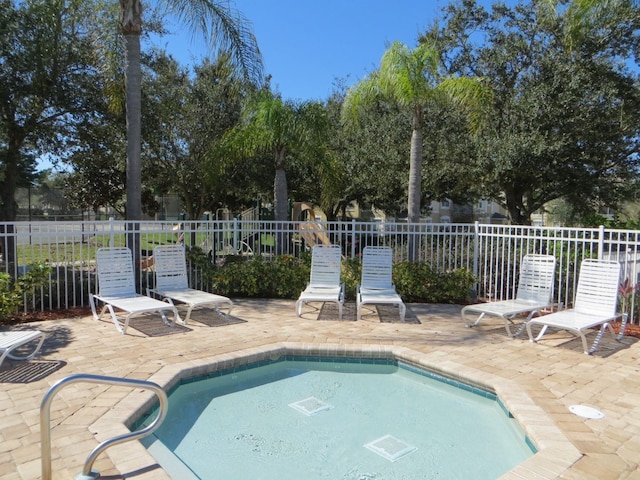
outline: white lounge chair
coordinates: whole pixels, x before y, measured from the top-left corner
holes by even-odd
[[[598,345],[607,329],[615,336],[615,332],[609,323],[622,315],[623,320],[620,331],[616,339],[620,340],[624,334],[627,320],[627,314],[616,314],[620,272],[620,263],[613,261],[585,259],[581,264],[573,308],[532,319],[526,326],[530,341],[537,342],[545,333],[549,327],[566,330],[581,338],[585,355],[592,353],[597,349]],[[585,334],[590,328],[601,326],[590,349]],[[532,325],[541,325],[542,329],[535,339],[532,332]]]
[[[185,250],[183,245],[168,245],[156,247],[152,253],[155,261],[156,279],[156,288],[146,290],[149,295],[155,294],[160,296],[169,303],[178,302],[188,304],[188,310],[183,323],[187,323],[194,308],[198,306],[213,306],[216,310],[225,309],[228,316],[234,304],[229,298],[200,290],[189,288],[186,264]]]
[[[89,295],[90,304],[94,318],[98,321],[108,308],[116,328],[120,333],[125,334],[128,327],[130,318],[135,315],[150,312],[159,312],[165,324],[172,326],[179,317],[176,307],[169,303],[136,293],[135,287],[133,261],[130,248],[124,247],[99,248],[96,253],[96,262],[98,279],[99,293]],[[126,314],[125,321],[121,324],[114,309],[123,310]],[[172,322],[168,321],[165,313],[168,309],[174,313]],[[98,302],[105,304],[98,315],[96,306]]]
[[[0,366],[6,358],[17,360],[28,360],[34,357],[40,349],[44,341],[45,337],[43,332],[35,330],[28,331],[0,331]],[[12,353],[15,349],[31,342],[35,342],[36,340],[38,342],[33,350],[29,355],[23,356],[17,356]]]
[[[297,316],[301,316],[302,312],[302,306],[310,302],[329,302],[334,303],[338,306],[339,316],[342,320],[345,286],[340,280],[342,255],[339,245],[315,245],[312,250],[312,257],[310,277],[310,281],[305,289],[300,295],[296,303]]]
[[[368,304],[389,304],[398,306],[401,321],[405,320],[406,309],[405,305],[392,282],[392,275],[393,255],[391,247],[375,246],[366,246],[363,251],[361,282],[357,287],[356,297],[357,309],[357,319],[360,320],[362,311],[362,306]]]
[[[461,316],[467,327],[477,326],[484,316],[493,316],[503,319],[506,331],[509,336],[517,336],[523,331],[527,322],[542,310],[550,308],[554,305],[552,300],[555,275],[556,258],[551,255],[530,254],[523,256],[515,299],[502,300],[465,306],[461,311]],[[512,334],[510,327],[516,317],[524,314],[529,314],[516,333]],[[472,314],[478,317],[471,323],[473,319],[467,318]]]

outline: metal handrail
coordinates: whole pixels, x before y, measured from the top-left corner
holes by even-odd
[[[85,374],[75,374],[60,380],[50,388],[43,398],[40,409],[41,447],[42,480],[52,480],[51,455],[50,407],[54,397],[64,387],[72,383],[82,382],[124,386],[129,386],[133,388],[142,388],[152,390],[157,396],[159,400],[159,412],[153,422],[143,429],[114,437],[99,444],[90,454],[85,462],[82,472],[76,475],[75,480],[84,480],[95,479],[99,477],[99,473],[91,470],[96,459],[106,449],[114,445],[148,436],[160,426],[166,416],[168,407],[168,399],[164,390],[158,385],[152,382],[140,380]]]

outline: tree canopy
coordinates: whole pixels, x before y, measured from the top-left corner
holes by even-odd
[[[537,8],[539,2],[521,3],[512,8],[497,4],[490,13],[471,0],[446,7],[442,28],[435,27],[424,36],[429,40],[435,39],[443,45],[443,61],[452,74],[481,76],[488,79],[495,94],[489,123],[477,143],[477,162],[483,175],[478,179],[486,196],[505,205],[514,223],[529,224],[532,214],[554,199],[564,198],[578,209],[592,211],[603,205],[614,206],[628,195],[629,179],[637,175],[638,134],[640,98],[636,79],[624,61],[636,47],[639,22],[638,11],[623,20],[615,9],[622,4],[628,13],[627,2],[612,2],[611,16],[618,22],[592,25],[589,35],[572,36],[572,42],[567,41],[568,29],[576,20],[567,13],[551,17],[546,10]]]
[[[384,55],[379,68],[349,90],[343,84],[324,102],[291,101],[271,92],[270,86],[249,81],[237,74],[240,64],[230,51],[217,48],[215,57],[190,70],[162,52],[140,52],[140,166],[140,197],[143,211],[152,215],[157,207],[153,195],[177,193],[191,219],[223,206],[239,211],[257,197],[274,203],[276,220],[287,220],[289,199],[319,203],[331,219],[342,217],[351,201],[417,222],[427,211],[430,201],[448,198],[460,204],[488,198],[505,206],[513,223],[528,224],[533,213],[560,204],[572,219],[637,198],[640,97],[638,77],[640,9],[634,0],[524,0],[513,7],[498,3],[488,11],[472,0],[463,0],[444,7],[440,20],[419,37],[414,48],[394,42]],[[127,135],[127,110],[113,107],[126,104],[121,76],[106,78],[95,53],[105,56],[104,37],[96,36],[98,17],[110,0],[66,0],[21,2],[0,0],[0,65],[0,220],[11,221],[16,215],[15,188],[33,183],[37,158],[68,162],[75,170],[64,177],[75,204],[93,210],[108,204],[124,215],[127,204],[127,145],[135,145]],[[138,1],[128,0],[119,7],[135,9],[125,17],[135,23]],[[162,32],[155,16],[147,25]],[[205,15],[206,26],[215,23]]]
[[[89,30],[84,22],[93,3],[67,0],[21,2],[17,4],[9,0],[0,0],[0,66],[0,167],[0,221],[15,220],[17,209],[15,198],[16,187],[28,184],[32,179],[38,157],[45,155],[61,157],[69,154],[68,138],[74,137],[79,125],[90,118],[100,98],[100,84],[96,80],[96,66]]]

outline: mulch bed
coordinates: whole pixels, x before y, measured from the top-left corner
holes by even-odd
[[[92,315],[90,307],[74,307],[67,309],[57,309],[49,311],[33,311],[25,313],[21,313],[13,315],[4,320],[0,320],[0,325],[14,325],[32,322],[83,317]]]
[[[82,317],[91,315],[91,309],[88,307],[74,307],[76,308],[54,310],[50,311],[37,311],[18,314],[11,317],[0,322],[0,325],[13,325],[37,321],[54,320],[58,319]],[[625,336],[634,337],[640,339],[640,325],[631,324],[627,324],[625,331]],[[617,334],[619,332],[620,322],[611,322]]]

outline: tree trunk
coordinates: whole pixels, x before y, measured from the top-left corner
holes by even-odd
[[[127,137],[126,197],[126,219],[131,220],[139,220],[142,214],[141,199],[141,163],[140,159],[141,143],[141,76],[140,53],[140,38],[142,27],[142,8],[140,0],[120,0],[121,8],[121,27],[126,46],[125,69],[126,111]]]
[[[285,149],[280,149],[276,154],[276,169],[274,183],[274,217],[277,224],[278,233],[276,236],[276,253],[281,254],[287,253],[287,249],[289,236],[286,231],[286,223],[288,220],[288,191],[285,167]]]
[[[125,58],[125,77],[127,141],[126,192],[126,219],[134,221],[127,224],[127,243],[133,254],[134,265],[136,270],[136,278],[140,279],[139,269],[140,265],[140,241],[139,222],[142,212],[141,173],[141,162],[140,158],[141,146],[141,77],[140,54],[140,38],[142,27],[142,6],[140,0],[120,0],[121,10],[121,27],[125,42],[126,51]]]
[[[412,132],[410,154],[410,165],[408,187],[408,216],[407,220],[409,224],[414,224],[420,222],[421,202],[421,182],[422,160],[422,133],[423,115],[421,107],[415,107],[412,122]],[[410,227],[408,239],[408,259],[415,262],[418,258],[420,240],[417,234],[411,234],[413,227]]]
[[[531,220],[530,215],[526,212],[523,204],[521,195],[510,189],[505,189],[505,199],[506,207],[510,217],[511,223],[517,225],[531,225]]]
[[[422,134],[421,129],[414,128],[412,132],[410,156],[410,164],[408,188],[408,222],[412,223],[416,223],[420,221],[421,201],[421,182],[422,160]]]
[[[276,169],[274,183],[274,211],[275,221],[284,222],[288,220],[288,191],[286,175],[284,166],[285,162],[285,150],[281,149],[276,154]]]
[[[18,182],[20,175],[18,166],[20,157],[19,149],[22,142],[10,138],[5,158],[3,160],[3,167],[0,171],[0,221],[5,222],[11,222],[15,221],[17,213],[17,205],[15,197]]]
[[[4,168],[0,169],[0,222],[15,222],[17,214],[17,204],[15,197],[18,183],[20,176],[19,166],[20,156],[20,148],[24,139],[24,135],[18,135],[19,138],[9,138],[3,164]],[[14,265],[17,257],[15,230],[15,225],[11,223],[0,225],[0,254],[4,262],[8,265]],[[13,272],[12,267],[7,270]]]

